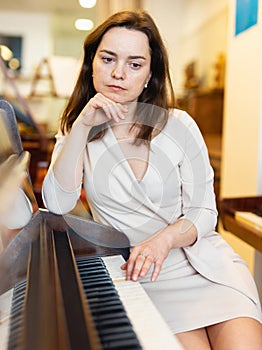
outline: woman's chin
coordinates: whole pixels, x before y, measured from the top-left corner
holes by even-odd
[[[119,92],[111,92],[105,91],[107,92],[101,92],[103,95],[109,99],[110,99],[116,103],[125,104],[127,104],[131,102],[135,102],[131,99],[130,100],[130,96],[123,96],[123,93]]]

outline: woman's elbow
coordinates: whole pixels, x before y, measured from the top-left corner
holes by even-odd
[[[58,215],[62,215],[66,214],[72,210],[75,206],[79,197],[80,193],[79,191],[72,192],[68,192],[64,191],[52,181],[50,178],[46,177],[43,183],[42,192],[42,197],[45,208],[49,210],[50,212]]]
[[[45,208],[52,213],[58,215],[64,215],[71,211],[75,207],[77,200],[73,201],[72,200],[68,201],[64,200],[59,200],[57,196],[55,194],[54,196],[46,195],[43,190],[42,193],[42,197]]]

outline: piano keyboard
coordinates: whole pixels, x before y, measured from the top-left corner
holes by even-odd
[[[124,307],[119,297],[118,293],[105,265],[101,257],[96,257],[92,258],[89,257],[85,258],[77,259],[77,264],[85,293],[94,322],[96,326],[103,349],[142,349],[134,331],[131,323],[127,315]]]
[[[130,321],[133,325],[134,330],[141,344],[143,349],[150,350],[157,350],[161,349],[170,350],[182,350],[182,347],[175,336],[173,335],[165,322],[139,282],[127,281],[125,278],[125,272],[119,268],[124,262],[123,258],[118,255],[105,257],[102,258],[108,270],[117,290],[121,300],[125,308]]]
[[[18,347],[17,341],[18,341],[21,330],[20,324],[22,312],[23,305],[26,291],[26,280],[22,280],[22,281],[16,284],[14,288],[1,295],[0,298],[0,350],[10,349],[14,349]],[[9,338],[9,333],[12,333],[12,337]]]
[[[181,350],[181,346],[175,337],[170,331],[139,282],[125,281],[125,272],[119,268],[125,260],[119,255],[102,257],[86,257],[76,258],[76,262],[85,293],[94,322],[96,326],[103,350],[128,350],[134,349],[157,350],[161,349],[170,350]],[[0,349],[5,350],[17,349],[16,344],[20,329],[18,326],[25,293],[25,280],[14,287],[15,288],[0,296],[1,319],[0,324],[0,338],[1,340]],[[13,336],[8,338],[10,332]],[[10,309],[12,309],[10,318]]]

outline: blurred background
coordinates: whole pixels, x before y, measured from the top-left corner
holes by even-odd
[[[186,76],[192,85],[188,84],[186,89],[200,87],[208,89],[222,85],[223,75],[220,82],[215,81],[218,73],[217,64],[221,64],[221,76],[223,73],[226,50],[228,22],[228,0],[212,1],[204,0],[200,1],[184,0],[145,1],[139,0],[103,0],[91,1],[90,8],[82,7],[78,0],[54,1],[48,0],[43,2],[30,0],[17,0],[10,2],[0,0],[0,38],[2,45],[8,41],[15,54],[9,62],[9,67],[18,67],[10,72],[14,77],[21,93],[26,97],[31,97],[30,103],[33,109],[36,109],[35,116],[38,121],[46,123],[52,131],[56,129],[57,113],[59,114],[61,105],[70,92],[69,80],[74,78],[77,60],[81,60],[83,42],[89,30],[78,30],[75,25],[77,19],[87,20],[89,25],[95,27],[113,12],[123,9],[144,8],[149,11],[157,23],[169,50],[172,76],[178,97],[184,97]],[[61,74],[54,68],[52,72],[52,79],[42,79],[49,77],[48,64],[45,64],[45,59],[52,61]],[[40,106],[36,97],[51,97],[57,92],[57,99],[50,101],[45,100],[45,105]],[[0,93],[5,94],[11,94],[10,87],[2,82]],[[58,92],[52,85],[52,80],[57,85]],[[51,108],[51,113],[46,109],[49,104]],[[64,82],[61,76],[68,80]],[[38,78],[36,83],[36,73]]]

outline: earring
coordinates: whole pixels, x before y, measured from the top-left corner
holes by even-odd
[[[146,82],[144,86],[144,88],[147,88],[148,86],[148,82]]]

